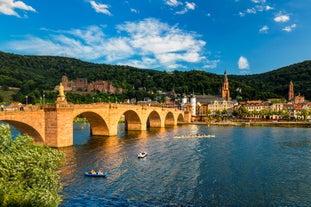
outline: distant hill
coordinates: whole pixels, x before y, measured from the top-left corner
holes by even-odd
[[[232,80],[237,81],[246,85],[254,89],[261,94],[265,94],[269,96],[269,93],[275,94],[281,97],[287,98],[288,94],[288,90],[289,82],[292,81],[294,85],[295,95],[299,94],[304,95],[307,100],[311,100],[311,60],[306,61],[288,66],[275,70],[268,72],[260,74],[253,75],[235,76],[231,76]],[[266,96],[261,96],[262,100]]]
[[[15,87],[21,88],[20,95],[29,93],[36,94],[34,91],[51,90],[60,82],[62,76],[65,75],[71,80],[78,78],[86,78],[90,81],[101,80],[113,81],[114,86],[127,89],[129,98],[133,90],[158,91],[156,90],[169,91],[175,90],[176,93],[189,93],[218,95],[222,86],[223,76],[198,70],[193,70],[185,72],[175,71],[170,73],[161,71],[133,68],[135,67],[91,63],[71,58],[48,56],[28,56],[12,54],[0,52],[0,86]],[[305,61],[265,73],[253,75],[228,75],[231,95],[234,99],[238,94],[245,99],[263,99],[275,97],[280,97],[287,98],[288,86],[289,82],[293,81],[296,93],[300,92],[307,99],[311,100],[311,61]]]

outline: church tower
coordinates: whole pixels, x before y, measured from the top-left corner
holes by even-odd
[[[226,100],[226,101],[230,101],[231,100],[229,88],[229,84],[227,74],[225,70],[224,75],[224,79],[222,89],[221,95],[222,93],[222,98]]]
[[[288,101],[293,101],[295,97],[294,96],[294,86],[292,81],[290,81],[288,93]]]

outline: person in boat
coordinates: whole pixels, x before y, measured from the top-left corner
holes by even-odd
[[[90,172],[90,174],[96,174],[95,170],[92,169]]]
[[[104,171],[101,169],[99,169],[97,174],[104,174]]]

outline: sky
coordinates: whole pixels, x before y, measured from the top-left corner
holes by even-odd
[[[219,74],[223,73],[240,75],[251,74],[258,74],[271,71],[279,68],[311,59],[311,0],[117,0],[0,0],[0,51],[24,55],[46,55],[70,57],[89,62],[116,65],[127,65],[139,68],[160,70],[170,72],[176,70],[182,71],[199,70]]]

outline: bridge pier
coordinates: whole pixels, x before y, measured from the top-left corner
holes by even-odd
[[[63,147],[72,146],[73,144],[73,106],[69,104],[50,104],[44,106],[45,118],[45,144],[52,147]]]

